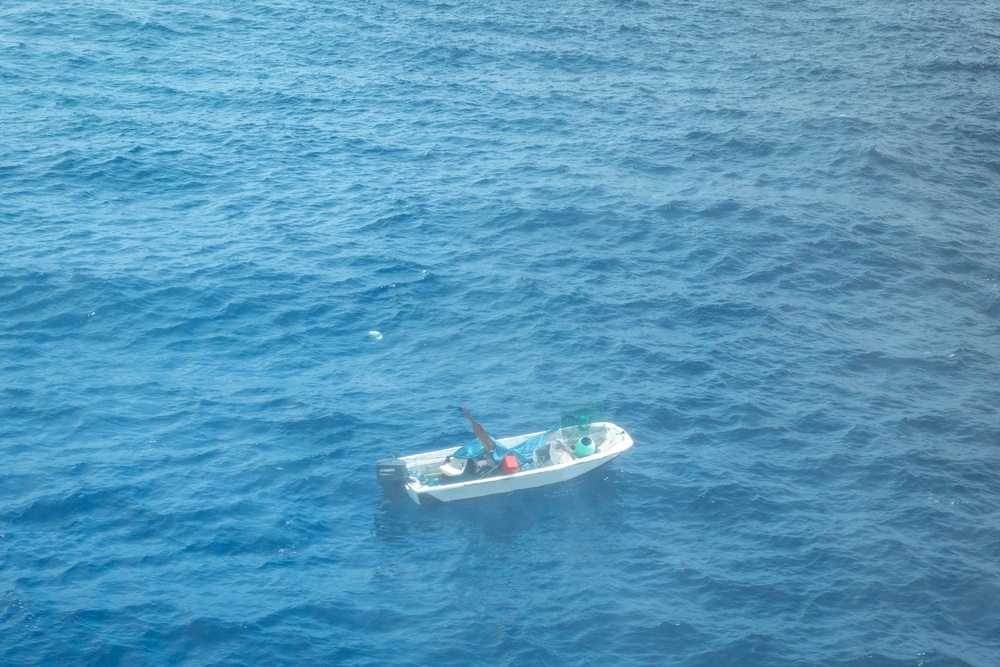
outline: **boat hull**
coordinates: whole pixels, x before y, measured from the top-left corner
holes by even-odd
[[[425,485],[413,477],[406,483],[405,490],[412,500],[421,505],[443,503],[496,495],[550,485],[574,479],[590,472],[610,462],[632,446],[632,439],[624,430],[613,424],[603,424],[609,434],[605,445],[592,455],[581,458],[566,456],[562,462],[511,474],[437,485]],[[404,458],[414,463],[441,459],[453,450],[449,449]],[[500,443],[516,442],[537,434],[501,439]]]

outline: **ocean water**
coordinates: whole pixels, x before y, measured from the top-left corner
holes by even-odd
[[[2,665],[840,665],[854,667],[995,667],[1000,654],[1000,6],[942,0],[724,2],[720,0],[281,1],[40,3],[15,0],[0,5],[0,657]],[[602,399],[608,417],[631,432],[636,447],[601,471],[570,484],[434,508],[385,499],[373,476],[376,459],[464,443],[472,434],[457,406],[465,405],[498,438],[552,425],[562,405]]]

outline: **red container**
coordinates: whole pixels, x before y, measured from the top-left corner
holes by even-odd
[[[512,454],[508,454],[503,459],[501,465],[501,473],[504,475],[509,475],[515,473],[519,468],[517,456]]]

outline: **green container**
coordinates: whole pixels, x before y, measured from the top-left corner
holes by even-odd
[[[596,446],[593,440],[589,436],[584,436],[577,441],[575,447],[575,454],[579,459],[594,454],[596,449]]]

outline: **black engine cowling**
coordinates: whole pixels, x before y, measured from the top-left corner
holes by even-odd
[[[406,482],[408,475],[407,466],[405,462],[397,459],[388,459],[377,462],[376,466],[376,474],[378,483],[385,489],[396,488],[402,487]]]

